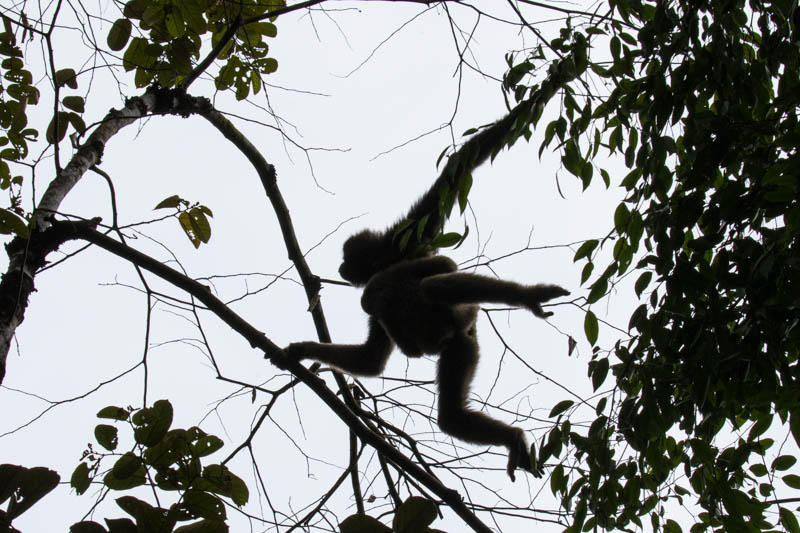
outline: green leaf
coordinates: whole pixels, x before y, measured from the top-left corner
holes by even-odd
[[[127,452],[117,460],[112,468],[112,473],[116,479],[121,480],[127,479],[134,475],[140,470],[143,465],[141,458],[131,452]]]
[[[165,16],[164,22],[168,32],[174,38],[179,38],[184,36],[186,28],[183,18],[180,11],[176,9],[174,9]]]
[[[13,233],[24,239],[28,239],[30,232],[26,221],[14,213],[1,207],[0,210],[0,233],[5,234]]]
[[[563,400],[555,405],[548,416],[550,418],[554,417],[562,413],[571,407],[575,402],[571,400]]]
[[[779,507],[780,520],[781,524],[791,533],[800,533],[800,526],[796,517],[793,512],[783,507]]]
[[[106,449],[112,451],[117,448],[118,440],[118,432],[116,427],[104,424],[100,424],[95,427],[94,432],[95,437],[98,443]]]
[[[193,523],[179,527],[174,530],[174,533],[229,533],[229,529],[226,523],[221,521],[204,519]],[[131,533],[135,533],[136,529]]]
[[[365,515],[351,515],[340,523],[340,533],[392,533],[392,528],[389,527],[383,524],[376,519]]]
[[[219,498],[206,492],[195,490],[190,490],[185,492],[183,501],[185,508],[196,516],[208,519],[219,520],[223,521],[227,518],[224,504]]]
[[[178,208],[182,204],[188,203],[178,195],[173,195],[166,198],[160,202],[158,204],[154,209],[174,208]]]
[[[425,498],[417,496],[411,496],[404,503],[397,508],[393,522],[393,531],[397,533],[416,533],[424,530],[437,518],[438,508],[435,503]]]
[[[69,533],[107,533],[107,530],[103,526],[96,522],[92,521],[83,521],[72,524],[70,527]]]
[[[635,284],[635,291],[638,297],[641,297],[642,292],[646,289],[650,282],[652,277],[652,272],[647,271],[640,275]]]
[[[795,441],[796,445],[800,446],[800,409],[793,409],[790,413],[789,423],[790,427],[790,430]]]
[[[83,113],[85,110],[85,103],[83,97],[77,96],[67,96],[62,99],[62,104],[67,108],[78,113]]]
[[[134,413],[132,420],[135,426],[134,432],[134,436],[137,443],[147,446],[152,446],[158,443],[164,437],[172,423],[173,417],[173,410],[169,401],[165,400],[157,400],[151,408],[144,408]]]
[[[107,44],[112,51],[120,51],[125,47],[131,35],[132,25],[130,20],[126,18],[120,18],[115,21],[110,30],[107,39]]]
[[[53,117],[50,122],[46,131],[46,139],[48,143],[54,144],[63,140],[67,132],[69,123],[69,112],[59,111]]]
[[[798,460],[793,456],[783,455],[778,457],[772,462],[771,469],[780,471],[787,470],[793,466]]]
[[[76,77],[76,73],[73,69],[69,68],[65,68],[57,71],[55,75],[56,86],[60,88],[66,85],[68,87],[74,89],[78,88]]]
[[[606,294],[608,284],[606,278],[600,278],[592,284],[589,295],[587,298],[587,303],[591,304],[596,302]]]
[[[756,477],[762,477],[767,475],[768,471],[765,465],[759,463],[755,463],[748,468]]]
[[[195,454],[201,457],[209,455],[220,449],[224,446],[224,442],[219,438],[213,435],[208,435],[199,439],[196,444],[194,444],[192,448]]]
[[[107,406],[99,411],[96,416],[100,418],[110,419],[124,421],[128,419],[130,412],[126,409],[121,407],[115,406]]]
[[[432,241],[431,244],[434,248],[445,248],[450,247],[456,245],[460,241],[462,237],[460,234],[453,232],[449,232],[449,233],[437,235]]]
[[[590,255],[598,245],[599,241],[596,239],[588,240],[581,245],[576,252],[573,258],[573,262],[577,262],[580,258],[589,257]]]
[[[794,489],[800,489],[800,476],[793,474],[789,474],[781,478],[785,484]]]
[[[593,366],[591,379],[592,377],[593,390],[596,391],[602,384],[605,380],[607,376],[609,369],[609,362],[608,358],[604,358],[598,360],[596,365]]]
[[[90,469],[86,463],[81,462],[72,473],[70,481],[70,486],[75,489],[78,495],[83,494],[89,487],[91,483],[91,479],[89,476]]]
[[[6,479],[4,475],[0,475],[0,479],[8,483],[8,479],[13,479],[12,483],[16,485],[14,497],[9,502],[6,513],[8,523],[23,513],[57,486],[60,478],[57,473],[44,467],[27,468],[16,465],[2,465],[2,467],[12,467],[13,475]],[[0,474],[5,474],[6,468],[1,468]]]
[[[590,310],[586,312],[584,323],[584,329],[586,337],[590,344],[594,346],[597,342],[599,330],[599,326],[598,321],[594,313]]]

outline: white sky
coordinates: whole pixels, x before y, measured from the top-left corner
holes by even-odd
[[[406,3],[341,3],[325,15],[292,14],[278,20],[279,34],[270,47],[281,68],[267,79],[269,103],[292,140],[303,146],[325,149],[305,154],[284,140],[274,129],[231,117],[277,168],[280,188],[289,206],[301,245],[306,250],[323,240],[307,257],[314,273],[336,279],[342,241],[362,227],[384,227],[396,219],[437,177],[436,158],[451,139],[448,129],[408,142],[450,121],[459,92],[456,52],[446,17],[437,8],[424,13],[380,45],[395,30],[423,9]],[[143,352],[146,302],[133,268],[102,251],[88,250],[41,275],[9,360],[5,388],[1,388],[0,461],[55,468],[67,482],[98,421],[92,415],[106,404],[141,406],[143,375],[141,369],[86,398],[52,410],[30,426],[6,435],[41,412],[50,402],[78,396],[136,364]],[[101,167],[114,178],[122,225],[156,217],[152,207],[174,193],[213,209],[212,242],[195,251],[172,219],[142,229],[170,249],[191,276],[264,273],[214,281],[216,292],[226,301],[263,286],[290,266],[274,215],[255,174],[242,156],[201,118],[155,117],[126,129],[108,144]],[[476,172],[466,220],[455,217],[448,227],[455,232],[470,224],[470,239],[450,256],[470,264],[480,252],[493,259],[524,248],[531,233],[531,247],[562,245],[607,234],[620,191],[604,189],[600,180],[586,193],[547,151],[540,162],[537,153],[547,121],[558,114],[558,101],[552,101],[531,145],[522,141]],[[245,437],[266,396],[251,404],[249,392],[219,404],[237,389],[217,381],[187,315],[159,303],[154,309],[150,343],[148,401],[169,397],[176,410],[175,428],[198,424],[227,441],[219,460]],[[347,463],[346,427],[301,386],[292,405],[285,397],[253,446],[273,504],[284,511],[312,504]],[[585,368],[592,351],[583,338],[583,311],[564,304],[547,323],[521,311],[491,314],[505,341],[534,368],[584,397],[591,396]],[[569,395],[542,380],[504,351],[485,314],[480,315],[482,359],[473,390],[476,397],[545,419],[552,406]],[[293,271],[287,278],[232,307],[279,345],[315,337],[305,297]],[[475,472],[466,486],[477,504],[489,506],[512,504],[555,510],[547,482],[521,474],[514,485],[504,476],[505,449],[496,448],[473,463],[494,469]],[[226,376],[276,389],[286,378],[206,312],[201,322]],[[519,281],[558,283],[578,294],[581,263],[572,264],[575,247],[528,251],[492,264],[498,276]],[[465,69],[453,135],[500,117],[506,111],[498,83]],[[62,486],[14,523],[22,532],[64,530],[91,509],[91,496],[78,497]],[[366,336],[366,320],[355,289],[326,285],[321,296],[334,342],[358,342]],[[475,35],[470,62],[499,79],[504,71],[503,53],[534,42],[484,18]],[[87,174],[62,206],[64,212],[111,221],[106,183],[97,175]],[[90,92],[85,121],[92,124],[123,100],[101,69]],[[248,105],[221,94],[215,101],[219,110],[274,125],[262,92]],[[395,352],[386,375],[397,378],[433,379],[434,359],[410,360]],[[243,454],[229,466],[247,481],[251,494],[250,513],[272,517],[264,501],[259,501],[248,458]],[[596,314],[624,329],[634,297],[615,295],[612,309],[597,305]],[[79,67],[89,53],[75,43],[57,48],[58,67]],[[419,425],[422,418],[392,420],[427,439],[450,442],[435,426]],[[342,519],[355,511],[348,483],[328,505]],[[170,255],[159,245],[140,237],[130,244],[166,261]],[[459,520],[448,513],[433,526],[448,531],[464,530]],[[122,516],[111,495],[93,518]],[[36,186],[39,194],[52,176],[51,162],[37,169]],[[39,131],[44,131],[51,104],[45,99],[34,114]],[[466,31],[475,24],[473,11],[452,9]],[[417,392],[411,397],[424,410],[435,406],[429,392]],[[394,387],[395,381],[363,380],[373,392]],[[548,423],[526,427],[529,438],[541,438]],[[535,523],[509,520],[501,523],[506,532]],[[580,343],[574,356],[567,357],[567,334]],[[184,296],[149,276],[152,286],[172,295]],[[123,96],[141,95],[126,75]],[[191,89],[192,94],[211,94],[207,79]],[[612,346],[614,337],[601,327],[601,346]],[[373,492],[385,504],[382,481]],[[553,18],[553,14],[532,13],[531,20]],[[108,26],[94,28],[104,43]],[[541,28],[552,33],[561,25],[557,21]],[[541,531],[561,530],[560,526],[535,525]],[[35,60],[41,55],[32,44],[27,53]],[[232,531],[247,530],[239,516]],[[80,91],[87,91],[89,78],[80,78]],[[314,458],[308,464],[299,448]],[[482,448],[458,444],[475,453]],[[363,479],[366,495],[374,494]]]

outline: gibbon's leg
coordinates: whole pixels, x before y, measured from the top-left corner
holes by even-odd
[[[553,312],[544,312],[540,304],[553,298],[571,294],[560,286],[548,284],[526,285],[475,274],[457,272],[426,277],[421,282],[422,289],[430,299],[448,304],[469,303],[501,303],[524,306],[533,312],[537,316],[543,318],[551,316]]]
[[[381,374],[393,349],[394,344],[382,327],[374,317],[370,317],[368,337],[364,344],[356,345],[334,344],[311,342],[300,342],[291,344],[285,348],[288,357],[297,361],[305,359],[311,359],[328,364],[350,374],[366,376],[377,376]]]
[[[522,430],[509,425],[467,407],[470,386],[479,357],[479,349],[474,326],[467,332],[462,332],[447,341],[439,359],[437,380],[439,385],[438,416],[438,425],[442,431],[461,440],[477,444],[506,446],[510,452],[506,471],[514,482],[516,467],[531,471],[528,446]],[[538,478],[542,472],[533,472]]]

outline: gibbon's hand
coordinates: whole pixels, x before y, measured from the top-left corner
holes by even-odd
[[[545,312],[541,306],[542,303],[560,296],[566,296],[571,293],[560,286],[554,285],[536,285],[531,287],[526,306],[531,310],[535,316],[542,318],[546,318],[553,315],[553,311]]]
[[[296,343],[292,343],[283,349],[287,361],[299,362],[308,357],[309,349],[313,347],[316,343],[312,342],[300,342]],[[273,358],[272,360],[276,367],[282,370],[288,370],[288,368],[280,358]]]
[[[515,480],[515,471],[518,467],[534,475],[534,477],[541,478],[544,472],[542,465],[538,465],[535,469],[531,469],[530,458],[531,449],[529,450],[527,443],[520,429],[520,435],[515,444],[509,449],[509,453],[507,467],[507,473],[513,483]]]

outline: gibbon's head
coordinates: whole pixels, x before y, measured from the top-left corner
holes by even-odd
[[[341,277],[356,286],[366,285],[370,278],[390,263],[390,258],[386,257],[392,250],[387,250],[386,241],[383,235],[370,230],[364,230],[348,238],[343,245],[343,261],[339,269]]]

